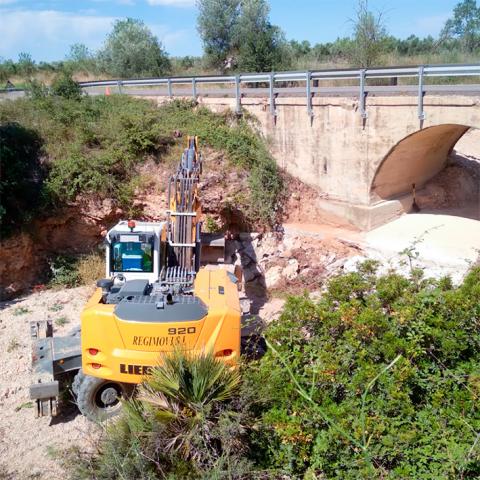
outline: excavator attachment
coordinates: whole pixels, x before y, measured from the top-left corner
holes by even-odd
[[[225,259],[225,239],[223,234],[201,232],[201,223],[199,219],[202,213],[198,193],[200,177],[202,170],[202,156],[198,149],[198,137],[188,137],[188,145],[184,152],[176,173],[170,178],[168,190],[168,217],[169,229],[168,240],[172,248],[174,264],[189,278],[197,272],[201,265],[230,263]]]

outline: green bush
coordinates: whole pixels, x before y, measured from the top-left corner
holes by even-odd
[[[80,85],[72,79],[71,75],[64,71],[56,77],[51,86],[51,90],[52,94],[58,96],[70,99],[78,99],[82,96],[82,91]]]
[[[50,272],[49,286],[56,287],[65,287],[70,288],[78,286],[80,281],[78,271],[77,269],[78,257],[70,255],[59,255],[49,260]]]
[[[245,214],[250,222],[273,223],[279,194],[282,188],[281,180],[274,161],[263,142],[246,120],[238,119],[232,114],[218,115],[204,108],[197,108],[190,102],[174,102],[158,108],[150,102],[120,95],[89,97],[79,97],[68,77],[61,77],[50,95],[38,84],[34,84],[32,98],[0,103],[0,125],[16,120],[22,128],[33,132],[43,143],[42,151],[36,149],[35,161],[40,164],[40,155],[44,156],[42,164],[47,173],[43,185],[43,206],[60,207],[80,196],[85,196],[102,199],[110,198],[133,215],[132,206],[134,193],[139,181],[136,167],[151,158],[160,163],[174,143],[173,132],[178,129],[186,134],[198,134],[202,143],[224,152],[231,163],[249,171],[251,192]],[[19,149],[23,142],[10,135],[7,142],[17,142]],[[18,193],[20,200],[29,193],[24,189]],[[16,173],[7,169],[7,175]],[[183,144],[184,138],[177,141]],[[27,168],[28,163],[21,168]]]
[[[79,478],[108,478],[175,479],[179,478],[238,479],[424,479],[477,479],[480,475],[480,417],[479,413],[480,377],[480,266],[472,270],[461,286],[454,289],[448,279],[412,281],[395,273],[377,277],[375,262],[367,262],[357,272],[334,277],[318,304],[305,297],[290,297],[280,318],[268,327],[266,334],[269,351],[262,359],[242,365],[240,385],[237,375],[223,369],[211,359],[192,360],[175,354],[142,386],[138,399],[127,403],[125,413],[119,422],[110,427],[97,455],[86,455],[74,469]]]
[[[105,274],[105,260],[103,251],[93,251],[87,254],[77,255],[68,255],[61,254],[54,257],[49,260],[50,271],[49,280],[49,286],[54,287],[63,287],[70,288],[82,285],[92,285],[99,279],[103,278]]]
[[[7,234],[21,225],[31,220],[40,200],[42,182],[45,172],[40,160],[42,141],[36,131],[16,123],[8,122],[0,125],[0,216],[1,234]]]
[[[256,391],[259,399],[256,412],[263,426],[252,437],[257,465],[294,478],[363,479],[472,479],[480,476],[480,449],[478,444],[480,425],[478,398],[480,391],[480,268],[474,269],[459,288],[452,289],[449,280],[411,280],[394,273],[381,277],[374,275],[371,266],[367,269],[333,278],[321,302],[315,303],[305,297],[293,297],[289,299],[279,320],[268,329],[267,336],[271,349],[261,361],[247,369],[244,378],[246,388]]]

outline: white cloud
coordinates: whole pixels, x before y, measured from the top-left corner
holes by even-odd
[[[9,5],[17,2],[17,0],[0,0],[0,5]]]
[[[2,37],[0,44],[0,57],[16,59],[20,52],[29,52],[36,61],[50,61],[63,59],[69,51],[69,47],[75,43],[83,43],[90,49],[94,51],[101,47],[107,34],[111,31],[113,23],[118,17],[97,15],[93,10],[74,13],[63,12],[54,10],[41,10],[37,11],[29,10],[0,9],[0,30]],[[192,39],[197,40],[195,33],[184,29],[180,30],[172,30],[168,25],[145,23],[162,42],[167,52],[173,55],[196,54],[192,45]]]
[[[15,58],[22,51],[30,52],[35,59],[46,60],[62,59],[68,51],[70,45],[74,43],[83,43],[92,49],[98,48],[102,43],[107,33],[111,30],[112,24],[116,18],[111,16],[98,16],[89,14],[69,13],[52,10],[33,11],[29,10],[2,10],[0,16],[0,30],[2,34],[2,40],[0,44],[0,56],[7,58]]]
[[[185,7],[190,7],[195,5],[195,0],[147,0],[147,3],[152,6],[160,6],[158,5],[164,6]]]

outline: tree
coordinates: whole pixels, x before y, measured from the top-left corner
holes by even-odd
[[[202,40],[208,63],[212,66],[223,70],[228,56],[234,51],[235,32],[240,11],[240,0],[198,0],[197,4],[199,11],[197,19],[197,28]]]
[[[382,14],[374,15],[368,8],[368,0],[360,0],[357,8],[356,17],[353,21],[354,25],[354,41],[351,53],[352,60],[355,65],[365,68],[370,67],[379,61],[387,36]]]
[[[67,56],[67,60],[78,63],[82,63],[87,61],[91,59],[93,55],[85,44],[76,43],[72,45],[71,44],[69,53]]]
[[[7,59],[0,58],[0,82],[5,82],[9,80],[9,78],[17,73],[17,66],[14,61],[10,59],[6,60]]]
[[[17,67],[19,72],[24,75],[27,76],[31,76],[33,73],[35,69],[35,63],[32,58],[30,54],[23,52],[21,52],[18,57]]]
[[[93,72],[97,70],[97,64],[95,55],[90,51],[86,45],[79,43],[77,43],[70,46],[70,50],[68,55],[66,57],[66,63],[69,68],[73,70],[81,70],[86,71]]]
[[[445,38],[458,38],[462,41],[464,48],[468,51],[472,51],[480,46],[480,6],[477,6],[476,0],[463,0],[455,6],[453,13],[453,18],[448,19],[442,32],[442,36]]]
[[[280,28],[270,23],[269,18],[269,6],[265,0],[242,0],[241,7],[241,13],[236,31],[238,48],[237,66],[244,71],[251,71],[262,72],[282,69],[288,67],[290,63],[289,53],[283,33]]]
[[[41,191],[44,175],[44,167],[40,160],[42,143],[40,137],[36,132],[17,123],[1,123],[0,128],[0,170],[2,174],[0,180],[0,232],[2,236],[12,232],[20,226],[31,219],[31,215],[40,202]]]
[[[113,30],[108,36],[103,48],[99,53],[99,59],[102,69],[111,75],[123,78],[165,75],[170,69],[170,61],[161,43],[158,39],[141,20],[128,18],[124,20],[117,20],[114,24]]]

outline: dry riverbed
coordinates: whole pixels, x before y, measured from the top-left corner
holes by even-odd
[[[87,447],[92,439],[98,434],[96,426],[77,413],[73,405],[67,407],[68,414],[52,419],[48,417],[35,418],[33,405],[29,400],[29,386],[32,380],[31,369],[31,355],[30,320],[53,319],[55,334],[64,334],[79,324],[79,314],[92,289],[85,287],[64,290],[46,290],[31,294],[0,305],[0,349],[2,356],[0,371],[0,480],[33,479],[57,479],[66,477],[57,458],[60,452],[73,445]]]

